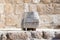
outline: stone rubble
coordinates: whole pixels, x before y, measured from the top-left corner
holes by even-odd
[[[19,31],[21,32],[8,32],[4,33],[4,32],[0,34],[0,39],[3,40],[49,40],[56,39],[60,39],[60,38],[59,34],[60,36],[60,31],[29,31],[31,32],[27,31],[21,31],[23,32]]]

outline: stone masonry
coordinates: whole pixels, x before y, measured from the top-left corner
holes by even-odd
[[[31,12],[35,11],[39,13],[40,21],[40,26],[37,28],[58,28],[57,24],[58,25],[60,25],[60,0],[0,0],[0,28],[7,28],[5,27],[11,28],[9,27],[16,28],[21,28],[21,22],[24,16],[25,12]]]

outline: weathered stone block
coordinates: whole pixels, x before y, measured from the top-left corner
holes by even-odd
[[[30,4],[29,6],[30,12],[38,11],[37,10],[37,5],[33,4]]]
[[[40,0],[32,0],[32,3],[40,3]]]
[[[8,14],[14,13],[14,5],[13,5],[9,3],[7,4],[5,4],[5,13]]]
[[[53,4],[54,3],[60,3],[60,0],[51,0]]]
[[[18,17],[15,15],[7,15],[5,18],[5,24],[9,26],[17,26],[18,21]]]
[[[6,34],[3,34],[2,32],[1,36],[1,40],[7,40],[7,38]]]
[[[24,5],[22,4],[16,4],[16,10],[15,8],[16,12],[15,10],[16,14],[20,14],[24,13]]]
[[[34,31],[36,32],[31,32],[32,38],[34,38],[41,39],[43,35],[42,32],[43,31]]]
[[[14,0],[16,4],[23,4],[23,0]]]
[[[41,14],[52,14],[54,12],[54,8],[52,4],[39,4],[37,7],[37,11]]]
[[[30,0],[24,0],[24,3],[30,3],[32,1]]]
[[[47,3],[51,3],[51,0],[41,0],[41,2],[47,4]]]
[[[8,3],[14,4],[15,3],[14,0],[5,0],[5,3],[9,4]]]
[[[54,38],[56,39],[60,39],[60,31],[56,31],[55,33],[55,37]]]
[[[4,28],[5,26],[4,22],[0,22],[0,28]]]
[[[29,4],[28,3],[24,3],[24,12],[29,12]]]
[[[40,24],[45,24],[43,23],[47,24],[51,23],[53,19],[51,16],[52,15],[40,15]]]
[[[43,32],[44,36],[43,34],[44,37],[42,38],[47,39],[53,39],[51,38],[55,37],[54,32],[52,31],[45,31]]]
[[[28,33],[30,32],[21,32],[17,33],[13,32],[15,33],[7,33],[7,37],[10,37],[7,39],[18,40],[25,40],[31,36],[32,35],[28,36]]]
[[[54,15],[53,16],[53,23],[52,24],[53,28],[58,29],[60,28],[60,20],[59,22],[60,18],[60,15],[58,14]]]
[[[0,21],[5,23],[5,14],[0,14],[1,15],[0,20]]]
[[[60,22],[59,19],[60,21],[60,15],[58,14],[54,15],[53,16],[53,22],[57,25],[58,24],[59,26]]]
[[[0,3],[0,13],[4,13],[4,4]]]
[[[4,4],[5,2],[5,0],[0,0],[0,3]]]
[[[54,6],[54,13],[56,14],[60,14],[60,4],[53,4]]]

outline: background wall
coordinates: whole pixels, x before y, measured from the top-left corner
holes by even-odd
[[[58,25],[60,24],[60,0],[0,0],[0,28],[3,28],[10,27],[8,28],[13,27],[17,27],[17,28],[21,27],[21,22],[24,15],[22,15],[26,13],[24,12],[32,12],[33,11],[38,12],[38,13],[40,17],[40,24],[39,28],[53,28]]]

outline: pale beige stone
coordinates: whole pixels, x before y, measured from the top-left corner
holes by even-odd
[[[7,15],[5,18],[5,24],[8,26],[17,26],[18,21],[18,17],[15,15]]]
[[[0,13],[4,13],[4,4],[0,3]]]
[[[4,28],[5,26],[5,15],[4,14],[0,14],[0,28]]]
[[[60,4],[53,4],[54,8],[54,14],[60,14]]]
[[[54,3],[60,3],[60,0],[50,0]]]
[[[41,14],[51,14],[55,11],[54,10],[53,4],[38,4],[37,9],[37,11]]]
[[[40,0],[32,0],[32,3],[40,3]]]
[[[33,31],[32,33],[31,31],[32,38],[34,38],[41,39],[43,34],[42,35],[42,31]]]
[[[43,34],[45,40],[46,39],[52,39],[52,37],[56,37],[55,36],[53,31],[44,31],[44,36]]]
[[[23,0],[14,0],[16,4],[23,4]]]
[[[5,14],[0,14],[1,16],[0,21],[5,23]]]
[[[46,29],[52,29],[52,28],[51,24],[47,24],[43,23],[45,24],[39,24],[41,25],[37,28]]]
[[[29,4],[28,3],[24,3],[24,12],[29,12]]]
[[[30,12],[38,11],[37,10],[37,5],[33,4],[30,4],[29,6]]]
[[[14,5],[13,5],[9,3],[7,4],[5,4],[5,13],[8,14],[14,13]]]
[[[53,22],[57,25],[59,25],[60,23],[59,19],[60,21],[60,14],[55,14],[57,15],[53,15]]]
[[[0,22],[0,28],[5,28],[5,26],[4,22]]]
[[[24,3],[30,3],[32,1],[30,0],[24,0]]]
[[[14,0],[5,0],[5,3],[9,4],[8,3],[14,4]]]
[[[40,24],[45,24],[43,23],[47,24],[52,22],[53,18],[52,19],[51,15],[40,15]]]
[[[16,7],[15,11],[16,9],[15,13],[16,11],[16,14],[20,14],[24,13],[24,5],[22,4],[17,4]]]
[[[51,0],[41,0],[42,3],[51,3]]]
[[[29,37],[27,33],[27,32],[13,32],[15,33],[11,32],[13,33],[6,33],[9,35],[6,35],[10,37],[8,39],[16,40],[20,40],[24,39],[25,40]],[[29,33],[30,32],[28,32],[28,33]]]
[[[0,3],[4,4],[5,2],[5,0],[0,0]]]

